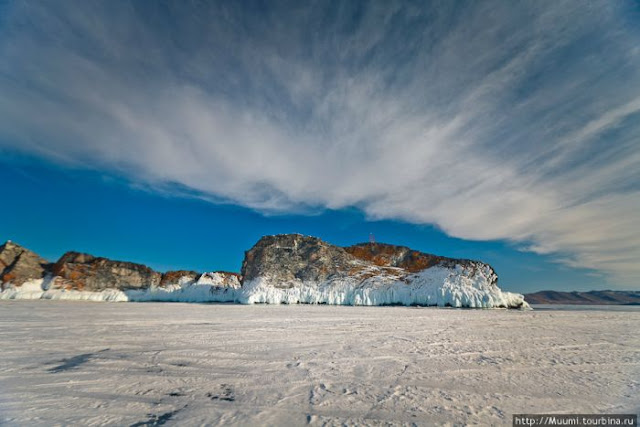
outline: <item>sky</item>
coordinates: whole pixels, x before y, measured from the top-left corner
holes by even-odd
[[[0,216],[0,240],[11,239],[53,259],[70,249],[145,263],[157,269],[238,270],[244,253],[261,235],[291,232],[311,234],[343,246],[367,240],[372,231],[377,240],[448,256],[481,259],[496,267],[502,288],[524,292],[541,289],[640,289],[640,3],[631,1],[437,1],[210,2],[198,1],[0,1],[0,177],[5,189]]]

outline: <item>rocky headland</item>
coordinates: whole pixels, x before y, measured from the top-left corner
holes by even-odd
[[[160,273],[144,265],[114,260],[76,252],[66,252],[56,263],[51,263],[29,250],[9,241],[0,247],[1,299],[66,299],[108,301],[163,301],[259,303],[280,304],[403,305],[442,306],[477,308],[526,308],[522,295],[503,292],[497,286],[498,276],[490,265],[477,261],[448,258],[424,253],[405,247],[379,243],[364,243],[346,247],[335,246],[315,237],[291,234],[262,237],[245,255],[240,274],[225,272],[172,271]]]

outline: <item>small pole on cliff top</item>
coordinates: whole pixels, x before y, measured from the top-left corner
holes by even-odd
[[[373,233],[370,233],[369,236],[369,241],[371,245],[372,243],[372,246],[375,242],[375,237]]]

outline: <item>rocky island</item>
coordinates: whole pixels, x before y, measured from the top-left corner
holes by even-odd
[[[110,301],[157,301],[258,303],[281,304],[393,305],[443,306],[473,308],[522,308],[527,306],[522,295],[501,291],[497,284],[498,276],[490,265],[477,261],[448,258],[424,253],[405,247],[379,243],[365,243],[347,247],[335,246],[315,237],[291,234],[262,237],[245,255],[240,274],[227,272],[198,273],[191,271],[173,271],[159,273],[144,265],[113,260],[75,252],[66,252],[56,263],[51,263],[29,250],[9,241],[0,247],[1,299],[60,299]]]

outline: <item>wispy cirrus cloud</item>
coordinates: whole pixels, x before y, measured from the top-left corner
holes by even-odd
[[[640,273],[640,51],[639,10],[630,2],[450,2],[429,4],[406,2],[273,4],[96,2],[25,2],[6,5],[0,35],[0,147],[26,152],[78,166],[115,171],[135,181],[159,187],[172,183],[205,196],[269,212],[356,206],[372,217],[435,224],[453,236],[478,240],[505,239],[539,253],[556,253],[567,265],[591,268],[612,275],[617,283],[637,286]]]

